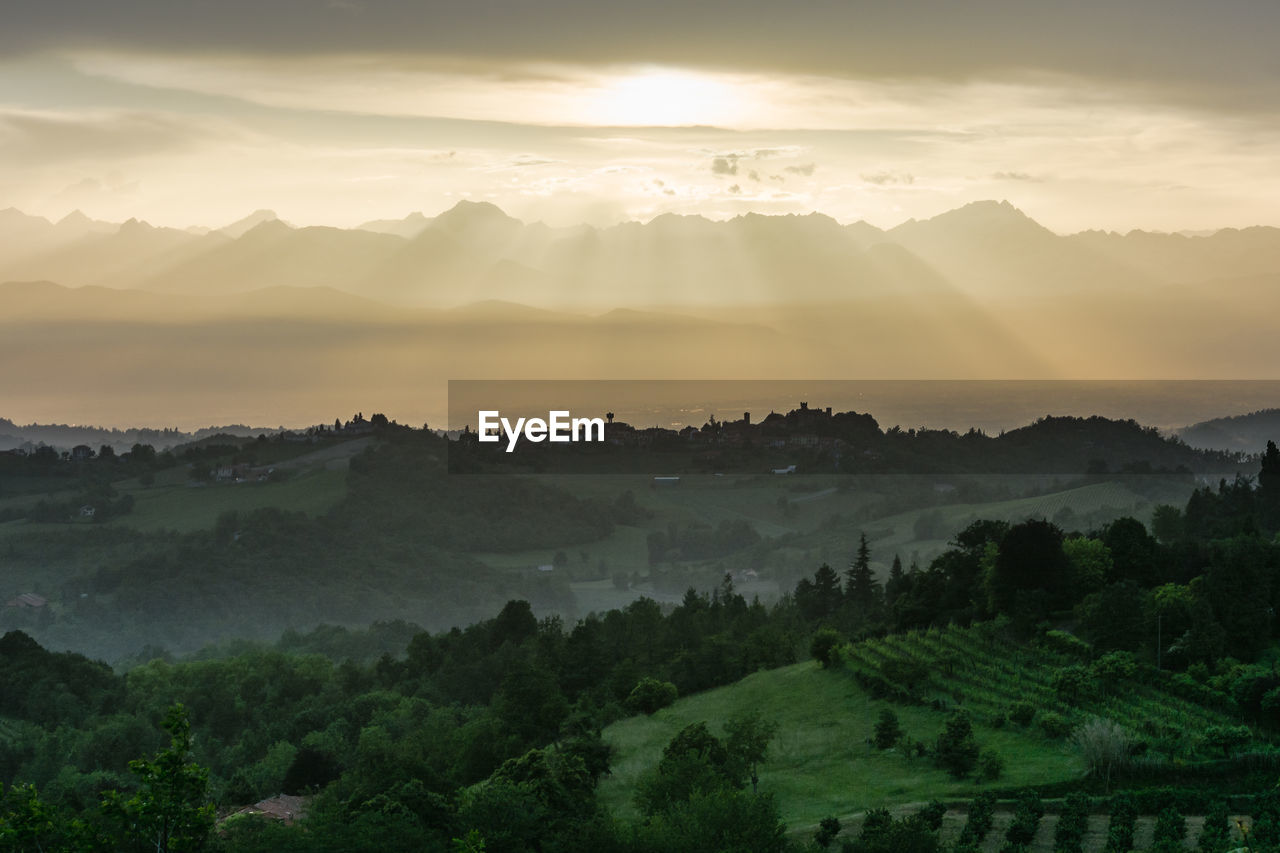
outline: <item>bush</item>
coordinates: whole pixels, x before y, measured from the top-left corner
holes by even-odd
[[[883,709],[880,713],[874,732],[874,743],[878,749],[885,750],[893,747],[902,737],[903,733],[896,715],[891,709]]]
[[[1033,791],[1028,790],[1020,796],[1010,825],[1006,833],[1006,850],[1011,846],[1016,848],[1029,846],[1035,835],[1044,812],[1044,807],[1038,795]]]
[[[1220,850],[1227,848],[1227,843],[1230,838],[1230,819],[1226,803],[1218,799],[1206,810],[1203,829],[1199,838],[1198,849],[1204,853],[1216,853]]]
[[[1032,704],[1025,702],[1020,702],[1012,706],[1008,713],[1008,718],[1013,722],[1024,727],[1030,725],[1036,714],[1036,708]]]
[[[976,776],[979,781],[986,782],[998,780],[1003,774],[1005,764],[1000,755],[992,749],[986,749],[981,752],[978,759]]]
[[[974,799],[969,806],[967,820],[958,840],[958,846],[969,844],[979,847],[990,830],[994,820],[994,812],[996,801],[994,795],[989,792],[984,792]]]
[[[1042,640],[1045,647],[1077,658],[1085,661],[1091,656],[1092,648],[1088,643],[1072,634],[1059,630],[1048,630],[1043,636]]]
[[[1110,810],[1111,814],[1105,853],[1127,853],[1133,848],[1134,836],[1134,827],[1137,816],[1137,810],[1131,795],[1121,794],[1113,798]]]
[[[1090,806],[1090,798],[1081,792],[1073,792],[1067,797],[1055,831],[1054,849],[1059,853],[1081,853],[1085,834],[1087,830],[1087,822]]]
[[[810,648],[810,653],[813,658],[819,661],[823,668],[831,668],[837,666],[841,659],[839,649],[843,638],[832,628],[823,628],[815,633]]]
[[[647,677],[640,680],[630,693],[626,701],[627,708],[634,713],[642,713],[650,715],[663,708],[670,706],[678,697],[677,687],[672,682],[663,682],[651,677]]]
[[[963,711],[956,711],[947,720],[943,733],[939,735],[935,751],[935,759],[940,767],[945,770],[955,779],[961,779],[970,775],[977,763],[979,755],[979,748],[972,732],[972,727],[968,714]]]
[[[1041,713],[1038,725],[1046,736],[1052,739],[1061,739],[1071,733],[1072,728],[1069,722],[1061,715],[1054,712]]]
[[[1251,733],[1247,726],[1229,726],[1216,725],[1205,728],[1204,737],[1207,744],[1217,749],[1221,749],[1224,757],[1229,757],[1231,751],[1249,742],[1251,738]]]
[[[919,821],[932,832],[937,832],[941,827],[947,808],[945,804],[937,800],[932,800],[914,816]]]
[[[829,816],[824,818],[820,821],[818,830],[815,832],[814,840],[818,847],[826,849],[835,840],[841,829],[840,821],[835,816]]]
[[[1167,807],[1158,814],[1153,836],[1153,843],[1150,849],[1156,853],[1175,853],[1184,849],[1183,841],[1186,834],[1186,826],[1184,816],[1174,807]]]

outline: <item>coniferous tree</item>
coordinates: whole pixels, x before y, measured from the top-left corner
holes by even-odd
[[[846,573],[845,600],[852,608],[855,614],[862,619],[866,619],[875,613],[880,600],[880,590],[870,566],[870,552],[865,533],[860,536],[860,542],[855,559]]]

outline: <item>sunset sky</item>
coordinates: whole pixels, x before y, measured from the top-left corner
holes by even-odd
[[[722,218],[745,212],[819,212],[887,227],[982,199],[1007,199],[1051,229],[1188,230],[1280,223],[1280,65],[1273,56],[1280,6],[1259,2],[972,2],[857,3],[659,2],[624,4],[570,0],[429,4],[372,0],[294,0],[210,2],[58,0],[7,7],[0,33],[0,204],[56,219],[77,208],[101,220],[146,219],[154,224],[219,226],[264,207],[297,224],[349,225],[421,211],[432,216],[463,198],[490,200],[523,220],[604,225],[673,211]]]

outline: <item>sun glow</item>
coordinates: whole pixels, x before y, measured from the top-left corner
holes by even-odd
[[[748,111],[744,96],[735,87],[709,76],[665,69],[653,69],[634,72],[605,83],[591,103],[592,120],[606,124],[632,126],[676,126],[733,124]]]

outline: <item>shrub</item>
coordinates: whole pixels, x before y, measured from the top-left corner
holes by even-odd
[[[811,642],[810,651],[812,657],[820,662],[823,668],[831,668],[839,664],[841,659],[839,650],[842,640],[840,636],[833,628],[822,628],[816,632]]]
[[[884,750],[891,748],[902,738],[903,733],[896,715],[891,709],[883,709],[880,713],[874,732],[874,741],[877,748]]]
[[[818,830],[815,832],[814,839],[815,843],[821,848],[826,848],[830,846],[841,830],[841,825],[839,820],[833,816],[829,816],[824,818],[820,821]]]
[[[1218,800],[1211,804],[1205,814],[1204,825],[1199,840],[1198,849],[1206,853],[1214,853],[1227,847],[1227,843],[1230,838],[1230,818],[1225,802]]]
[[[968,818],[958,840],[958,845],[971,844],[975,846],[980,845],[990,830],[994,820],[994,812],[996,801],[994,795],[989,792],[983,792],[970,803],[968,811]]]
[[[1093,697],[1096,691],[1096,683],[1094,675],[1090,668],[1076,664],[1057,669],[1050,679],[1050,683],[1060,700],[1072,705],[1077,705]]]
[[[1221,749],[1224,757],[1229,757],[1231,751],[1247,743],[1251,738],[1251,733],[1247,726],[1230,726],[1214,725],[1205,729],[1204,736],[1206,742],[1214,748]]]
[[[1008,713],[1008,718],[1013,722],[1024,727],[1030,725],[1036,714],[1036,708],[1032,704],[1025,702],[1019,702],[1012,706]]]
[[[932,800],[914,816],[919,821],[932,832],[937,832],[941,827],[947,808],[945,804],[937,800]]]
[[[1131,795],[1121,794],[1113,798],[1110,810],[1111,814],[1105,853],[1127,853],[1133,848],[1134,836],[1134,827],[1137,816],[1137,811]]]
[[[628,709],[635,713],[642,713],[649,715],[674,703],[679,695],[676,686],[670,682],[663,682],[651,677],[647,677],[640,680],[628,696],[626,702]]]
[[[1044,812],[1044,807],[1038,795],[1033,791],[1028,790],[1020,796],[1010,825],[1006,833],[1006,850],[1011,846],[1016,848],[1029,846],[1035,835]]]
[[[1086,661],[1091,655],[1092,647],[1085,641],[1067,632],[1059,630],[1049,630],[1043,635],[1042,642],[1048,648]]]
[[[1090,772],[1103,778],[1108,789],[1113,772],[1123,766],[1129,759],[1132,749],[1132,739],[1124,728],[1113,721],[1096,717],[1077,728],[1073,735],[1073,740],[1080,749]]]
[[[1057,853],[1081,853],[1084,837],[1086,832],[1090,803],[1089,797],[1081,792],[1073,792],[1067,797],[1055,831],[1054,848]]]
[[[1041,714],[1038,723],[1039,727],[1046,736],[1052,739],[1060,739],[1071,733],[1072,727],[1065,717],[1055,712],[1046,712]]]
[[[1005,765],[1002,757],[994,749],[986,749],[981,751],[978,759],[976,775],[978,781],[986,782],[998,780],[1003,774]]]
[[[1164,809],[1158,814],[1153,836],[1153,843],[1150,849],[1156,853],[1173,853],[1184,849],[1183,841],[1186,834],[1186,826],[1184,817],[1177,809],[1171,806]]]
[[[886,832],[893,822],[893,818],[886,808],[876,808],[868,811],[864,820],[859,837],[863,841],[873,840]]]
[[[943,732],[939,735],[935,751],[935,758],[939,766],[950,774],[953,778],[960,779],[967,777],[974,769],[979,757],[979,748],[972,732],[972,727],[968,714],[963,711],[956,711],[948,718]]]

